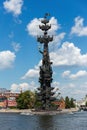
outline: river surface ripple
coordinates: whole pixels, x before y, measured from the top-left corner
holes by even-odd
[[[0,130],[87,130],[87,112],[77,112],[73,114],[72,113],[70,114],[60,114],[48,116],[38,115],[24,115],[13,113],[0,113]]]

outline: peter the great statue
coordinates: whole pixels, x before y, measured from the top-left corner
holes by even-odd
[[[53,41],[53,36],[48,35],[48,30],[51,29],[51,24],[50,26],[49,21],[47,17],[48,17],[48,14],[45,14],[44,18],[41,21],[41,23],[43,24],[39,25],[39,30],[40,28],[43,32],[43,35],[37,37],[37,41],[41,43],[40,44],[44,45],[43,46],[43,50],[41,51],[40,49],[39,51],[42,55],[42,65],[40,67],[40,71],[39,76],[40,74],[39,78],[40,86],[38,89],[39,90],[38,94],[38,98],[41,103],[41,109],[44,110],[51,110],[52,106],[51,103],[56,99],[53,97],[54,93],[52,90],[55,88],[51,87],[52,79],[52,66],[51,68],[52,62],[50,60],[49,53],[48,44]]]

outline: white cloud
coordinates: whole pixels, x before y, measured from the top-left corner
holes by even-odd
[[[61,90],[65,91],[65,89],[69,90],[70,92],[72,88],[73,89],[76,87],[75,84],[71,83],[68,83],[62,87],[63,89]]]
[[[75,88],[75,84],[71,83],[69,83],[68,88],[72,88],[71,89]]]
[[[12,67],[13,64],[15,60],[16,56],[13,52],[9,51],[1,51],[0,54],[0,69],[4,69]]]
[[[81,54],[81,50],[72,43],[66,42],[65,41],[62,45],[62,47],[54,52],[52,52],[50,53],[50,57],[53,62],[53,66],[87,66],[87,54]]]
[[[62,75],[63,77],[72,79],[76,79],[82,77],[87,76],[87,71],[83,70],[78,71],[77,73],[73,74],[72,75],[70,71],[64,71]]]
[[[87,88],[87,82],[83,83],[86,85]]]
[[[78,100],[82,100],[85,96],[86,94],[87,96],[87,86],[86,82],[82,82],[82,83],[79,84],[79,83],[75,85],[75,89],[74,87],[72,92],[71,90],[69,94],[73,96],[71,97],[73,97]]]
[[[62,74],[62,77],[68,77],[70,75],[70,71],[68,69],[66,72],[65,70]]]
[[[43,34],[41,30],[39,28],[40,23],[41,25],[40,19],[34,18],[36,19],[33,19],[29,24],[28,22],[27,28],[28,34],[33,36],[37,37],[37,35],[39,35]]]
[[[60,35],[56,35],[53,37],[53,41],[51,43],[50,41],[49,48],[51,51],[57,50],[59,45],[60,45],[62,40],[64,39],[65,33],[64,32],[62,33],[58,34]]]
[[[72,79],[76,79],[82,77],[87,76],[87,71],[83,70],[78,71],[76,74],[71,74],[70,77]]]
[[[56,81],[54,82],[53,82],[51,86],[54,87],[54,91],[57,90],[59,90],[60,83]]]
[[[81,50],[72,43],[66,42],[65,42],[61,45],[63,46],[55,51],[56,52],[51,52],[50,54],[50,58],[53,63],[54,68],[56,65],[56,67],[59,66],[87,66],[87,59],[86,61],[87,57],[87,54],[81,54]],[[38,77],[39,75],[39,66],[40,66],[42,61],[40,61],[37,66],[34,67],[34,69],[29,69],[27,73],[26,71],[26,74],[21,78],[24,79]],[[70,73],[70,71],[67,71],[63,73],[62,76],[65,77],[65,76],[68,77]]]
[[[62,96],[63,94],[65,98],[65,96],[67,96],[75,98],[71,95],[73,95],[73,92],[77,90],[78,89],[79,89],[77,85],[71,82],[65,84],[61,84],[61,88],[60,88]]]
[[[53,91],[56,92],[58,92],[59,91],[60,83],[56,81],[52,82],[52,85],[50,86],[54,87]]]
[[[17,52],[21,49],[19,48],[21,48],[20,43],[12,42],[12,46],[16,53]]]
[[[26,83],[26,82],[18,84],[13,83],[11,86],[11,91],[14,92],[20,92],[21,90],[24,91],[29,90],[34,91],[35,90],[37,86],[36,86],[35,82],[32,81],[30,84]]]
[[[76,89],[76,85],[75,84],[71,82],[68,82],[65,84],[66,83],[62,84],[61,82],[60,87],[61,85],[60,89],[63,93],[67,93],[68,96],[68,92],[72,90],[72,89]],[[66,90],[67,90],[67,91],[66,92]]]
[[[64,97],[68,96],[71,97],[75,97],[71,95],[73,95],[73,91],[75,91],[77,87],[75,84],[70,82],[71,83],[68,83],[64,84],[66,83],[62,84],[63,83],[58,84],[58,86],[59,90],[55,93],[56,97],[58,95],[59,97],[63,96]],[[59,96],[58,94],[59,92],[60,94]],[[66,90],[67,90],[67,91],[66,92]]]
[[[41,23],[41,19],[43,18],[38,19],[37,18],[33,19],[29,24],[28,22],[27,28],[28,34],[36,37],[39,35],[42,35],[43,33],[43,32],[40,28],[39,30],[39,25],[43,24]],[[49,24],[53,25],[51,27],[51,28],[48,33],[52,35],[56,34],[57,29],[61,28],[60,27],[60,26],[57,22],[57,20],[53,17],[52,17],[49,22]]]
[[[21,14],[21,12],[23,4],[23,0],[5,0],[7,1],[3,2],[4,8],[5,8],[7,12],[9,12],[13,13],[14,16],[17,16]]]
[[[80,87],[81,88],[86,91],[87,91],[87,81],[83,83]]]
[[[11,85],[11,91],[13,92],[20,91],[22,90],[18,88],[18,85],[14,83],[14,84]]]
[[[74,93],[72,94],[77,95],[81,95],[81,97],[77,96],[79,97],[79,99],[83,97],[87,94],[87,91],[79,89],[72,92]]]
[[[60,30],[60,25],[57,21],[57,18],[56,20],[53,16],[49,21],[49,26],[51,23],[51,29],[48,30],[48,34],[53,35],[54,35],[53,39],[54,38],[53,42],[52,42],[49,44],[52,50],[52,48],[55,48],[56,50],[56,46],[57,48],[59,44],[60,46],[61,41],[64,37],[65,36],[65,32],[60,33],[58,36],[57,31],[59,28]],[[39,25],[42,25],[41,20],[43,18],[38,19],[37,18],[33,19],[29,24],[28,22],[27,28],[28,34],[33,36],[36,37],[39,35],[43,35],[43,32],[40,28],[39,30]]]
[[[48,30],[48,33],[51,35],[55,35],[57,30],[60,29],[60,25],[57,20],[57,19],[54,18],[56,17],[51,17],[50,21],[49,19],[49,24],[51,25],[51,29]]]
[[[21,77],[21,79],[25,79],[32,78],[39,77],[39,70],[35,68],[33,69],[29,69],[28,72],[27,71],[23,77]]]
[[[78,36],[87,36],[87,26],[84,26],[83,21],[84,23],[84,19],[79,16],[75,18],[75,24],[71,29],[71,34],[76,34]]]

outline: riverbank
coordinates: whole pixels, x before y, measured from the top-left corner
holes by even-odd
[[[26,112],[24,113],[32,112],[31,109],[25,109],[21,110],[17,109],[0,109],[0,113],[19,113]]]
[[[78,109],[76,108],[73,108],[69,109],[65,109],[53,111],[33,111],[32,113],[35,115],[52,115],[61,114],[65,114],[70,113],[70,114],[78,111]]]
[[[72,108],[70,109],[65,109],[53,111],[37,111],[29,109],[24,109],[26,110],[22,109],[24,110],[14,109],[0,109],[0,113],[17,113],[26,114],[39,115],[53,115],[58,114],[71,113],[78,111],[78,109],[76,108]]]

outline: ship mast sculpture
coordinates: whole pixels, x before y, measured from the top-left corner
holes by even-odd
[[[40,42],[40,44],[43,44],[43,51],[39,50],[39,51],[42,55],[43,59],[42,57],[42,65],[40,67],[40,74],[39,72],[40,76],[39,78],[40,86],[38,89],[39,90],[38,94],[39,100],[41,103],[42,104],[41,109],[44,110],[51,110],[51,102],[55,100],[56,99],[52,96],[55,94],[52,90],[55,88],[51,87],[52,79],[52,68],[51,66],[52,62],[50,60],[48,46],[49,42],[52,42],[53,40],[53,36],[48,35],[48,30],[51,29],[51,25],[49,25],[49,20],[47,18],[47,13],[45,16],[41,21],[42,25],[39,25],[39,28],[43,31],[43,35],[42,36],[38,36],[37,39],[38,42]]]

